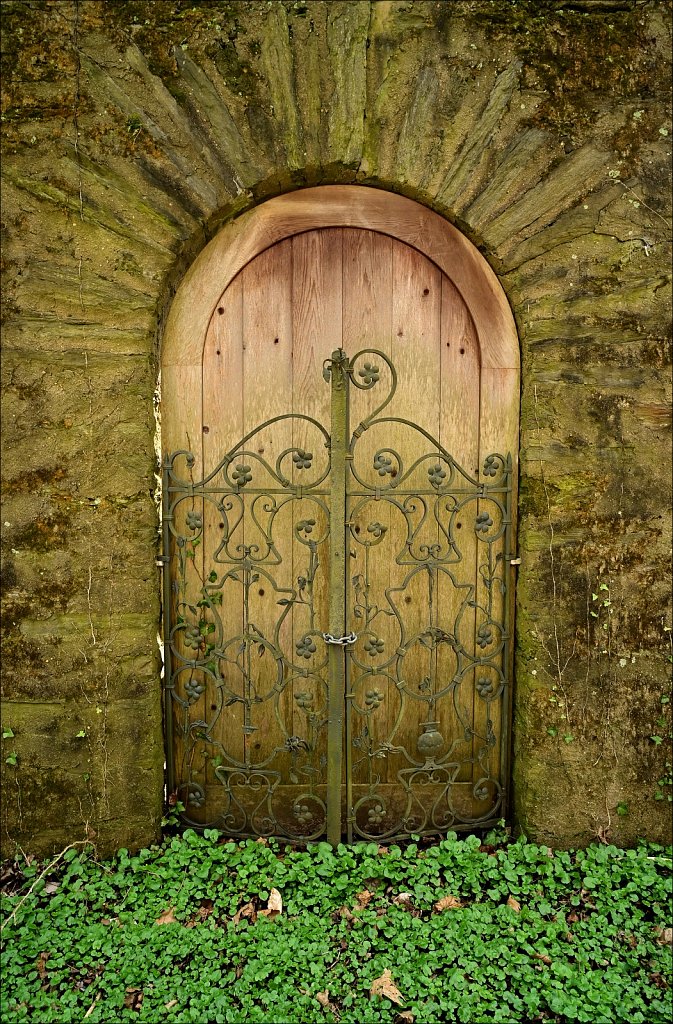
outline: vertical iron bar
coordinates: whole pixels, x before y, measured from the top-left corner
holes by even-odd
[[[511,562],[513,555],[511,548],[512,526],[512,455],[508,452],[506,466],[506,478],[504,554],[503,579],[504,584],[503,605],[505,636],[503,647],[503,666],[505,678],[505,685],[503,689],[501,723],[501,755],[500,774],[503,796],[501,817],[509,817],[509,798],[511,783],[509,775],[510,767],[511,728],[510,723],[510,689],[512,685],[512,670],[511,659],[512,643],[511,628],[513,620],[513,589],[511,585],[512,575],[514,571]]]
[[[344,648],[344,677],[345,699],[345,729],[344,734],[345,756],[346,808],[346,817],[347,839],[348,844],[353,843],[353,790],[352,767],[352,707],[354,695],[351,690],[350,677],[350,670],[351,648]],[[346,602],[345,609],[347,616],[348,610]]]
[[[331,359],[331,427],[330,571],[329,630],[333,636],[339,637],[345,634],[346,524],[346,473],[348,441],[348,362],[344,350],[334,350]],[[327,841],[336,848],[341,839],[341,804],[344,706],[344,676],[345,654],[342,645],[329,644],[327,768]]]
[[[170,523],[171,519],[169,485],[170,460],[168,454],[164,459],[162,475],[162,584],[163,606],[162,624],[163,628],[163,706],[166,741],[165,745],[167,794],[169,799],[174,790],[175,784],[172,690],[172,670],[170,640],[171,636],[171,589],[172,585],[170,566]]]

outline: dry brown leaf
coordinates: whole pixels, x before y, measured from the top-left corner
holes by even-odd
[[[538,959],[547,965],[551,965],[552,961],[551,957],[547,954],[533,953],[534,958]]]
[[[413,894],[408,892],[401,892],[392,898],[392,903],[399,906],[402,905],[408,906],[412,904]]]
[[[165,1008],[167,1009],[171,1009],[172,1008],[178,1004],[178,1000],[177,999],[173,999],[165,1004]]]
[[[254,906],[252,902],[249,902],[238,910],[232,919],[234,924],[238,924],[243,917],[251,920],[254,923],[256,919],[256,914]]]
[[[60,888],[60,883],[55,881],[48,881],[44,887],[44,892],[49,895],[55,894]]]
[[[520,903],[510,895],[508,898],[506,906],[507,905],[517,913],[520,913],[521,907]]]
[[[400,1006],[404,1005],[404,999],[395,984],[389,969],[385,969],[382,975],[373,981],[370,991],[370,995],[374,995],[384,997]]]
[[[413,1013],[410,1011],[400,1011],[396,1016],[395,1020],[396,1024],[413,1024],[415,1019]]]
[[[361,892],[357,894],[355,898],[360,907],[363,908],[367,906],[371,901],[374,895],[373,893],[366,889]]]
[[[268,839],[265,838],[260,836],[256,841],[257,844],[267,846],[268,844]]]
[[[329,989],[321,992],[316,993],[316,999],[324,1009],[330,1011],[333,1020],[340,1021],[340,1015],[338,1007],[329,1000]]]
[[[135,1011],[139,1011],[141,1007],[143,999],[143,993],[141,989],[133,987],[127,987],[124,999],[124,1007]]]
[[[178,923],[174,915],[174,907],[170,907],[165,911],[156,919],[155,924],[160,925],[165,925],[169,924]]]
[[[660,927],[661,928],[657,928],[658,940],[658,944],[673,944],[673,928],[669,927],[664,928]]]
[[[434,909],[440,912],[445,910],[459,908],[463,906],[463,903],[458,899],[452,895],[447,895],[434,904]]]
[[[354,920],[354,916],[348,907],[344,906],[339,910],[340,916],[344,919],[348,921]]]
[[[214,904],[212,900],[206,899],[202,903],[198,911],[198,917],[202,920],[206,919],[213,911],[214,907]]]
[[[265,916],[272,920],[281,913],[283,908],[282,897],[280,893],[276,888],[271,888],[267,908],[259,911],[259,916]]]
[[[46,963],[50,955],[48,952],[41,952],[39,955],[35,965],[38,974],[41,980],[45,980],[47,976]]]

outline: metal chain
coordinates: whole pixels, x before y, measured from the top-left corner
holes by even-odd
[[[323,633],[322,636],[325,642],[329,644],[344,646],[354,644],[358,638],[354,631],[344,636],[336,637],[329,633]]]

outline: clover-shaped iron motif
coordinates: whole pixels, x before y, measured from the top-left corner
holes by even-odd
[[[477,691],[482,698],[486,698],[492,695],[494,691],[493,681],[485,677],[481,677],[477,681],[476,687]]]
[[[313,820],[314,816],[307,805],[302,804],[300,805],[295,805],[294,812],[295,817],[300,824],[308,824]]]
[[[305,519],[297,523],[295,528],[297,532],[302,532],[308,535],[312,532],[316,522],[314,519]]]
[[[477,639],[478,646],[483,649],[487,647],[493,640],[493,631],[491,627],[484,623],[478,628]]]
[[[295,644],[296,650],[298,655],[306,659],[310,659],[317,649],[315,644],[311,636],[307,635]]]
[[[487,533],[489,529],[493,524],[493,518],[486,512],[481,512],[476,516],[475,531],[482,533]]]
[[[302,449],[297,449],[292,456],[293,461],[298,470],[309,469],[313,458],[313,454]]]
[[[384,819],[384,810],[382,804],[377,804],[368,811],[368,820],[370,824],[378,824]]]
[[[381,705],[384,699],[384,695],[378,689],[373,689],[366,692],[365,703],[367,710],[374,710]]]
[[[189,699],[193,701],[198,699],[205,690],[206,688],[202,682],[191,680],[185,684],[185,691]]]
[[[189,529],[195,531],[201,529],[203,521],[201,514],[193,511],[188,511],[186,518],[186,522]]]
[[[378,471],[379,476],[385,477],[388,474],[392,474],[392,460],[380,453],[377,453],[374,458],[373,463],[374,469]]]
[[[201,646],[203,639],[200,629],[196,627],[191,627],[185,631],[183,638],[185,646],[193,649],[197,649]]]
[[[380,377],[379,367],[375,364],[374,364],[365,361],[363,369],[359,370],[359,375],[366,386],[370,386],[378,381]]]
[[[241,487],[248,483],[252,480],[251,466],[244,464],[237,464],[232,475],[233,480],[236,482],[237,486]]]
[[[201,807],[205,802],[205,795],[201,789],[194,788],[189,790],[188,797],[188,803],[194,807]]]
[[[493,455],[489,455],[485,460],[482,472],[486,476],[493,477],[497,475],[498,470],[496,457]]]
[[[372,658],[383,652],[385,644],[383,640],[375,636],[366,638],[364,645],[365,650]]]
[[[477,800],[482,801],[487,800],[489,796],[489,792],[487,787],[483,786],[478,786],[474,791],[474,795]]]
[[[428,473],[429,481],[433,487],[437,488],[441,487],[443,482],[446,478],[446,472],[439,463],[429,468]]]
[[[313,710],[314,696],[309,693],[304,691],[295,694],[294,698],[298,706],[303,710],[308,711]]]
[[[367,532],[372,534],[375,538],[379,538],[387,531],[387,527],[377,521],[378,522],[371,523],[367,528]]]

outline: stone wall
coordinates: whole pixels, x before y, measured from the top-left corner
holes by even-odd
[[[163,767],[158,649],[159,597],[153,401],[162,328],[172,293],[195,255],[226,220],[273,195],[310,184],[354,182],[401,192],[435,209],[468,234],[497,272],[517,318],[523,363],[514,783],[516,822],[538,840],[567,846],[607,837],[624,844],[667,836],[670,813],[669,593],[670,275],[670,8],[659,0],[506,0],[299,2],[6,0],[3,4],[3,333],[3,498],[2,515],[4,848],[47,852],[89,835],[102,853],[155,840],[161,814]]]

